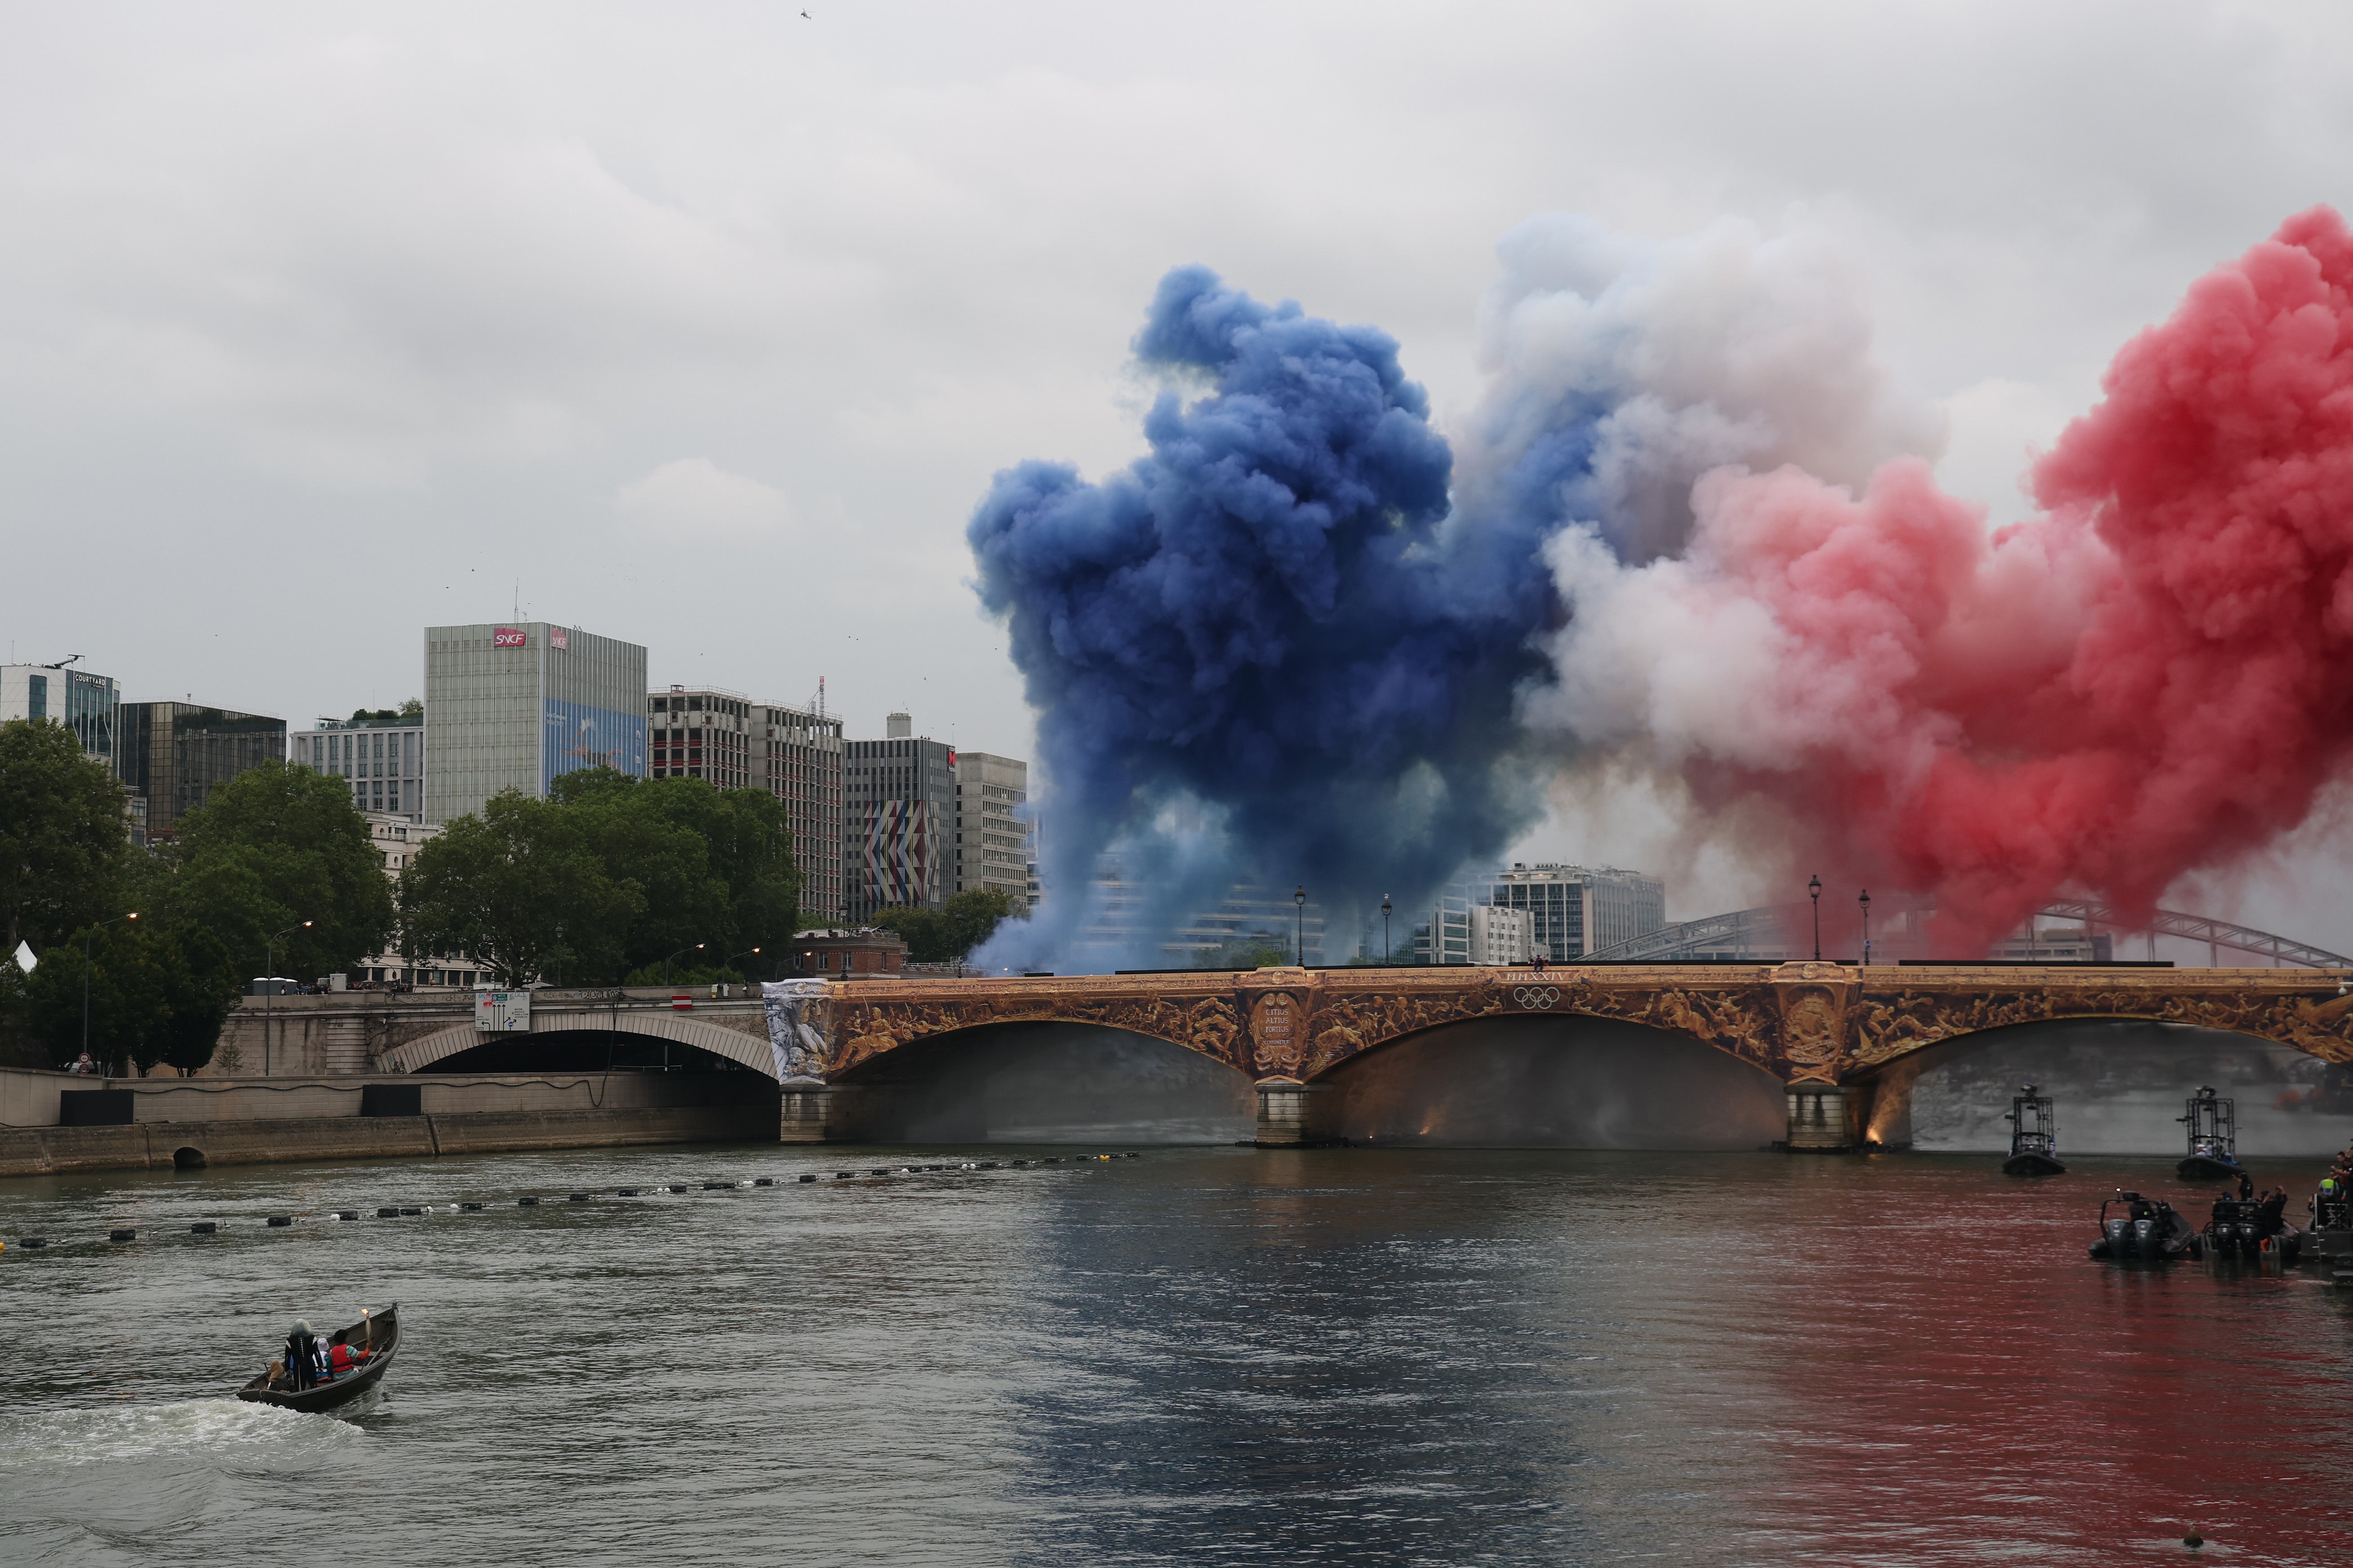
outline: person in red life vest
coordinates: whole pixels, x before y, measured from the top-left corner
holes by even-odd
[[[331,1375],[340,1375],[364,1364],[371,1353],[365,1347],[355,1348],[346,1343],[337,1343],[332,1347],[329,1356]]]

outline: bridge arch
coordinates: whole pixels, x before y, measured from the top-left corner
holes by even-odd
[[[2125,1014],[2073,1014],[1955,1034],[1897,1057],[1856,1079],[1868,1089],[1868,1136],[1882,1144],[1954,1152],[2006,1149],[2010,1098],[2028,1081],[2057,1100],[2062,1148],[2082,1153],[2179,1153],[2183,1101],[2205,1085],[2237,1101],[2242,1151],[2253,1155],[2316,1155],[2340,1149],[2353,1135],[2353,1068],[2297,1044],[2261,1034]]]
[[[1088,1021],[1004,1020],[941,1031],[868,1057],[855,1067],[833,1076],[838,1126],[855,1129],[860,1141],[917,1143],[1229,1143],[1252,1135],[1258,1099],[1251,1079],[1226,1061],[1149,1033]]]
[[[749,1035],[683,1013],[613,1010],[609,1012],[572,1012],[553,1009],[533,1012],[529,1035],[535,1037],[565,1034],[601,1035],[624,1034],[692,1047],[775,1078],[774,1055],[765,1037]],[[390,1050],[381,1059],[384,1071],[417,1072],[447,1058],[512,1036],[476,1031],[470,1018],[418,1037]]]
[[[1316,1134],[1369,1145],[1602,1149],[1755,1150],[1784,1136],[1788,1114],[1786,1085],[1767,1066],[1689,1032],[1646,1021],[1577,1012],[1522,1011],[1437,1023],[1373,1044],[1325,1067],[1309,1084],[1319,1102],[1311,1110]]]

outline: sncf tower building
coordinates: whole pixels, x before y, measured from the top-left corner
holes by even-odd
[[[427,627],[426,633],[425,799],[427,820],[437,823],[480,811],[491,797],[508,788],[543,798],[555,777],[576,769],[603,765],[642,778],[648,773],[647,650],[642,647],[544,622]]]

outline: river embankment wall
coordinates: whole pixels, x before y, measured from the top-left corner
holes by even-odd
[[[0,1068],[0,1177],[96,1171],[712,1142],[774,1141],[778,1135],[778,1100],[775,1084],[754,1073],[601,1073],[525,1075],[361,1075],[307,1079],[104,1079]]]

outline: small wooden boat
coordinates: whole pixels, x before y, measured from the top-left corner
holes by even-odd
[[[2055,1117],[2052,1099],[2037,1093],[2034,1084],[2024,1084],[2006,1119],[2013,1125],[2012,1150],[2001,1167],[2010,1175],[2044,1175],[2066,1173],[2066,1167],[2055,1153]]]
[[[296,1390],[278,1362],[237,1391],[237,1398],[305,1412],[326,1411],[346,1404],[380,1383],[392,1363],[398,1347],[397,1303],[379,1313],[364,1313],[361,1321],[323,1337],[329,1347],[344,1344],[368,1348],[372,1352],[364,1363],[307,1389]],[[280,1373],[274,1381],[273,1370]]]

